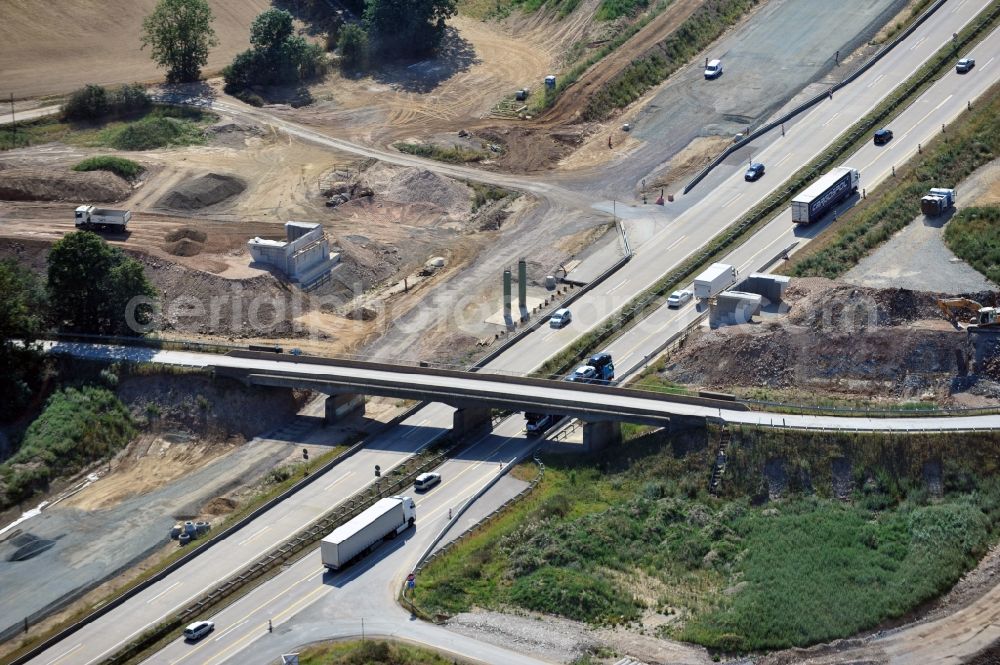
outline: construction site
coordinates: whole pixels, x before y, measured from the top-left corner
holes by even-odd
[[[982,415],[1000,409],[1000,285],[945,241],[945,230],[960,211],[1000,204],[1000,162],[993,157],[960,181],[933,183],[921,214],[833,278],[797,275],[795,253],[843,233],[837,221],[907,170],[905,157],[854,157],[862,182],[820,223],[763,216],[732,246],[718,240],[765,205],[765,192],[794,177],[862,117],[844,109],[816,121],[824,103],[844,103],[856,77],[878,67],[884,45],[965,15],[918,0],[848,0],[838,19],[810,0],[636,2],[610,20],[603,0],[539,6],[461,0],[438,49],[421,60],[384,63],[363,74],[343,74],[330,50],[331,73],[294,92],[277,86],[261,107],[227,94],[219,71],[248,45],[247,26],[269,4],[211,1],[218,38],[198,83],[168,84],[135,39],[104,50],[99,25],[136,35],[155,1],[136,3],[71,3],[35,10],[12,8],[0,29],[0,61],[13,116],[50,139],[0,151],[0,257],[46,280],[52,245],[82,227],[73,210],[92,205],[95,214],[128,211],[127,226],[95,229],[104,241],[137,261],[157,294],[149,348],[267,352],[282,361],[316,358],[571,381],[598,352],[613,353],[618,373],[584,382],[735,402],[747,411],[840,417]],[[66,385],[100,383],[122,403],[137,432],[123,448],[0,512],[0,636],[3,662],[21,657],[92,609],[177,561],[179,551],[212,537],[345,455],[350,470],[303,503],[330,509],[374,466],[376,487],[447,447],[436,440],[447,429],[410,399],[344,393],[345,412],[331,415],[329,392],[240,381],[195,364],[160,371],[130,357],[106,369],[85,358],[58,360],[22,417],[0,426],[0,462],[11,456],[52,393]],[[713,540],[685,577],[630,580],[628,571],[608,566],[599,573],[644,609],[628,620],[602,621],[500,594],[500,605],[428,605],[426,612],[468,639],[521,653],[509,662],[489,651],[461,653],[472,662],[683,663],[918,662],[923,651],[883,645],[883,630],[916,644],[920,623],[943,619],[974,630],[983,620],[961,610],[984,607],[995,592],[996,538],[984,536],[954,589],[866,624],[860,633],[816,633],[807,643],[714,643],[685,629],[738,601],[742,573],[717,578],[711,551],[737,568],[742,558]],[[621,484],[653,501],[718,501],[681,519],[706,533],[736,510],[787,510],[781,502],[830,492],[786,488],[797,464],[820,477],[819,464],[776,452],[720,493],[718,453],[740,430],[712,422],[707,434],[670,439],[681,469],[672,489],[648,489],[655,479],[623,472]],[[603,495],[584,508],[552,507],[576,463],[555,462],[552,480],[535,479],[533,455],[502,448],[526,439],[524,414],[496,410],[487,463],[513,475],[474,492],[487,502],[467,523],[493,539],[492,513],[535,490],[549,502],[516,531],[502,532],[504,557],[530,546],[550,556],[539,526],[613,507]],[[143,82],[157,106],[197,108],[192,142],[141,150],[118,150],[101,141],[124,120],[79,124],[58,119],[58,105],[85,83],[115,84]],[[339,595],[341,609],[288,609],[280,649],[322,640],[352,602]],[[857,464],[832,482],[832,499],[853,510],[882,474]],[[408,536],[387,547],[385,577],[357,575],[366,604],[394,589]],[[614,458],[580,455],[584,427],[563,423],[559,440],[536,448],[611,470]],[[449,535],[513,594],[520,574],[494,566],[475,539]],[[129,159],[142,169],[136,177],[73,168],[99,155]],[[462,502],[428,494],[426,514],[457,528]],[[699,293],[702,254],[732,271],[724,286]],[[948,499],[956,483],[938,465],[930,501]],[[262,528],[229,540],[261,549],[272,535]],[[757,184],[742,173],[757,159],[767,159],[767,175]],[[885,113],[901,141],[908,139],[901,108]],[[651,61],[659,68],[656,80],[624,85]],[[929,140],[899,146],[907,160],[931,151]],[[727,63],[721,81],[711,81],[704,67],[711,57]],[[934,657],[945,655],[949,625],[935,630]],[[319,35],[296,13],[297,33],[319,44]],[[700,20],[715,24],[718,35],[701,43]],[[946,104],[936,99],[914,107],[926,117]],[[746,435],[748,456],[772,445]],[[175,659],[166,640],[150,663]],[[965,656],[992,654],[985,636]],[[653,428],[637,425],[635,439],[648,446]],[[872,76],[868,96],[897,75]],[[557,327],[549,317],[570,309],[574,320]],[[919,73],[898,51],[892,65]],[[776,473],[784,486],[758,497]],[[982,54],[975,76],[994,76]],[[691,600],[701,587],[713,601]]]

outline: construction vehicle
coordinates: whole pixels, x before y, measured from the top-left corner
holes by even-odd
[[[127,225],[131,218],[131,211],[125,210],[104,209],[89,205],[81,205],[75,209],[75,227],[82,230],[109,229],[123,232],[127,229]]]
[[[990,327],[998,325],[998,308],[992,307],[984,307],[976,301],[966,298],[959,297],[955,298],[938,299],[937,303],[945,317],[956,327],[961,327],[961,318],[964,313],[966,323],[972,324],[976,327]]]
[[[921,202],[921,211],[924,215],[931,216],[939,215],[949,208],[955,205],[956,197],[956,193],[954,189],[937,188],[932,188],[926,196],[922,197]]]

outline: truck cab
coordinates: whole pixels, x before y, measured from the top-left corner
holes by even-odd
[[[614,366],[612,356],[609,352],[600,352],[593,355],[587,364],[595,369],[596,373],[595,382],[602,383],[611,382],[614,378]]]

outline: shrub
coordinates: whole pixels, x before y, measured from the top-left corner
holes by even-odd
[[[131,160],[114,156],[95,156],[86,159],[80,162],[72,168],[76,171],[89,171],[100,170],[109,171],[125,179],[132,180],[144,171],[144,168],[139,164]]]
[[[341,67],[348,71],[357,71],[366,69],[368,56],[368,36],[364,29],[356,24],[346,25],[341,31],[337,43],[337,48],[341,56]]]
[[[67,120],[74,120],[95,121],[108,115],[111,107],[107,90],[102,86],[90,84],[73,92],[68,101],[62,106],[62,117]]]

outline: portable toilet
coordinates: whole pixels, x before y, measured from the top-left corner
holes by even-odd
[[[545,77],[544,81],[546,88],[550,89],[554,89],[556,85],[556,78],[553,74]]]

